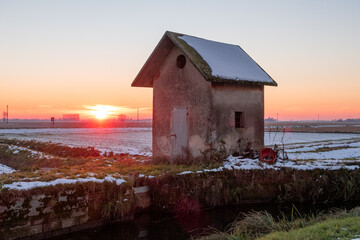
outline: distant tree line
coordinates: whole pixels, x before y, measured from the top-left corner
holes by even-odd
[[[349,119],[351,118],[347,119],[344,119],[346,120],[340,119],[335,122],[360,122],[360,118],[354,119]]]

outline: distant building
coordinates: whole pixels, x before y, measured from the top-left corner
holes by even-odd
[[[63,116],[62,120],[67,121],[79,121],[80,119],[79,114],[63,114]]]
[[[172,162],[177,159],[194,158],[202,157],[203,153],[208,150],[219,150],[223,145],[229,155],[244,150],[248,144],[257,149],[262,148],[264,143],[264,85],[278,86],[276,82],[239,46],[212,41],[178,33],[166,32],[132,83],[133,87],[153,87],[153,138],[152,147],[154,159],[167,159]]]
[[[264,121],[267,122],[274,122],[278,121],[274,118],[268,117],[269,118],[265,118]]]
[[[127,119],[125,114],[122,114],[118,115],[118,121],[125,121]]]

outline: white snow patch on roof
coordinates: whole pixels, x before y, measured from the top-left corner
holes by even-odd
[[[194,37],[185,35],[178,38],[183,40],[190,46],[195,49],[208,64],[212,70],[212,74],[214,77],[218,77],[226,79],[248,81],[252,82],[256,82],[273,83],[274,82],[267,73],[264,72],[250,56],[245,53],[239,46],[235,45],[212,41]]]
[[[0,175],[3,174],[11,173],[15,171],[14,169],[5,165],[1,164],[0,165]]]
[[[4,188],[20,190],[28,190],[34,188],[41,187],[54,186],[58,184],[73,184],[79,182],[94,182],[101,183],[106,181],[110,182],[114,182],[118,185],[123,184],[121,183],[127,182],[123,179],[117,179],[111,176],[107,176],[103,179],[99,179],[92,177],[83,178],[71,179],[57,179],[52,181],[46,182],[39,181],[29,182],[16,182],[9,184],[4,184],[2,187]]]

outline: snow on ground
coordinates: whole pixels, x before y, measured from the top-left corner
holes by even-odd
[[[1,144],[0,145],[5,146],[7,146],[10,151],[12,151],[13,154],[19,154],[21,150],[22,151],[26,151],[30,153],[32,157],[36,157],[49,159],[54,158],[54,156],[30,149],[23,147],[13,145]]]
[[[360,163],[360,148],[342,148],[344,149],[339,149],[330,151],[316,152],[306,152],[292,153],[288,153],[288,157],[291,159],[298,160],[304,160],[308,159],[319,160],[338,160],[342,159],[347,160],[347,159],[352,160],[358,160]]]
[[[180,173],[177,174],[179,175],[183,175],[193,173],[192,171],[184,171]]]
[[[293,132],[264,132],[264,139],[265,145],[269,146],[273,146],[275,144],[279,145],[286,144],[284,145],[301,144],[307,144],[324,141],[323,142],[345,141],[347,139],[354,139],[354,138],[359,140],[360,134],[349,133],[313,133]]]
[[[344,168],[352,170],[359,168],[360,161],[358,164],[350,165],[346,165],[352,163],[344,161],[336,160],[320,160],[312,161],[290,160],[283,160],[279,159],[273,164],[268,164],[260,162],[258,159],[242,159],[237,157],[229,156],[225,163],[223,168],[230,169],[234,168],[235,169],[272,169],[279,170],[282,168],[291,168],[301,170],[324,169],[331,170],[335,170],[339,169]]]
[[[2,164],[0,164],[0,175],[3,174],[11,173],[15,171],[14,169]]]
[[[340,168],[353,169],[359,168],[360,160],[360,134],[323,133],[319,133],[267,132],[264,139],[266,145],[273,147],[275,143],[281,148],[283,147],[290,160],[283,160],[279,159],[276,163],[271,165],[261,162],[257,159],[252,159],[229,156],[221,167],[199,171],[196,173],[221,171],[225,169],[273,169],[278,170],[282,168],[290,168],[302,170],[321,169],[335,170]],[[126,153],[144,155],[151,155],[151,128],[111,128],[107,129],[0,129],[0,137],[15,138],[26,140],[49,141],[55,142],[70,146],[75,146],[86,147],[91,146],[104,151],[112,151],[115,153]],[[14,183],[7,186],[14,188],[24,188],[57,184],[62,183],[73,183],[77,181],[106,181],[94,178],[90,175],[92,177],[75,179],[58,179],[51,182]],[[0,164],[0,174],[9,173],[15,170]],[[29,149],[13,146],[9,147],[15,152]],[[185,171],[178,174],[189,174],[194,173],[191,171]],[[34,154],[42,154],[42,153],[30,150]]]
[[[0,138],[2,137],[10,139],[29,140],[34,140],[44,142],[49,142],[58,143],[72,147],[84,147],[86,148],[90,146],[102,152],[127,153],[134,155],[140,155],[151,156],[152,132],[152,128],[49,128],[47,129],[0,129]]]
[[[263,170],[268,169],[279,170],[283,168],[290,168],[300,170],[311,170],[315,169],[334,170],[343,169],[354,170],[360,168],[360,162],[354,162],[352,165],[352,162],[339,161],[329,160],[307,161],[291,160],[283,160],[279,159],[273,164],[262,163],[259,159],[253,159],[230,156],[226,160],[223,165],[217,168],[207,169],[196,171],[196,173],[211,172],[217,172],[225,170]],[[180,175],[194,173],[190,171],[185,171],[179,174]]]
[[[33,139],[37,141],[58,143],[73,147],[93,147],[103,152],[126,153],[137,155],[151,156],[152,140],[152,128],[75,128],[71,129],[61,128],[50,128],[48,129],[0,129],[0,136],[11,139],[16,138],[20,140],[31,140]],[[299,152],[304,152],[316,150],[315,146],[320,146],[331,144],[342,144],[347,145],[349,141],[360,142],[360,134],[326,133],[309,133],[279,132],[265,132],[264,137],[265,145],[273,147],[275,143],[281,147],[284,142],[286,151],[290,153]]]
[[[9,184],[5,184],[1,187],[5,188],[19,190],[28,190],[34,188],[41,187],[54,186],[58,184],[72,184],[80,182],[94,182],[101,183],[106,181],[110,182],[114,182],[118,185],[123,184],[121,183],[127,182],[123,179],[118,179],[111,176],[107,176],[103,179],[99,179],[92,177],[83,178],[71,179],[57,179],[52,181],[46,182],[41,181],[25,182],[16,182]]]

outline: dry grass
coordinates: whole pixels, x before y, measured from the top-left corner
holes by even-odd
[[[44,143],[33,141],[23,141],[2,139],[0,147],[0,163],[1,163],[19,170],[13,173],[0,175],[0,180],[4,183],[10,183],[16,181],[31,181],[35,180],[40,181],[48,181],[60,178],[81,178],[90,177],[103,178],[108,175],[112,175],[115,177],[127,178],[131,175],[136,177],[141,174],[147,176],[157,176],[166,173],[171,173],[176,174],[185,171],[194,171],[201,170],[206,166],[201,164],[183,165],[172,165],[165,163],[156,164],[151,162],[149,157],[145,156],[124,154],[108,154],[104,157],[97,151],[92,148],[73,148],[51,143]],[[31,154],[31,150],[45,153],[52,158],[41,157]],[[19,146],[26,147],[29,151],[23,150],[15,152],[8,147]]]

